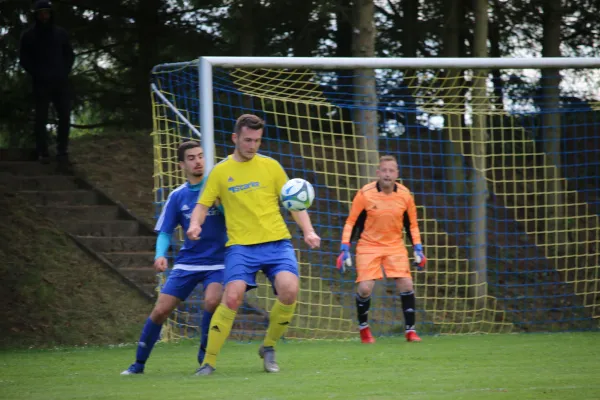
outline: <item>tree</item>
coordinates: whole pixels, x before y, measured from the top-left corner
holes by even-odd
[[[562,219],[563,219],[564,190],[561,177],[561,125],[560,102],[560,85],[561,79],[559,70],[554,68],[542,69],[542,99],[540,104],[542,114],[543,136],[543,146],[547,159],[545,177],[547,182],[546,193],[546,218],[547,224],[546,231],[550,235],[563,231]],[[543,18],[542,57],[560,57],[561,32],[563,12],[562,0],[543,2]],[[565,243],[564,235],[556,236],[549,242],[554,243]]]
[[[444,135],[444,166],[446,185],[448,193],[461,194],[466,192],[466,179],[461,146],[462,136],[461,137],[464,108],[464,98],[460,83],[462,79],[462,71],[454,69],[447,69],[444,74],[442,82],[443,88],[442,94],[444,101],[445,122],[443,131]],[[445,20],[442,37],[443,39],[441,56],[446,57],[460,57],[461,22],[464,17],[462,4],[463,0],[444,0],[443,9]]]
[[[377,98],[375,72],[372,68],[355,69],[355,76],[353,85],[354,91],[354,102],[357,107],[354,110],[355,133],[362,139],[358,150],[359,174],[359,186],[362,186],[374,178],[379,156],[378,147],[378,127]],[[354,0],[353,8],[354,24],[354,33],[352,45],[352,56],[357,57],[375,57],[375,46],[376,30],[374,20],[374,0]]]
[[[487,98],[487,70],[475,69],[474,74],[472,96],[473,121],[471,132],[473,168],[474,172],[471,212],[471,258],[474,270],[471,276],[471,286],[473,290],[473,296],[479,308],[484,307],[487,281],[487,240],[486,217],[487,188],[486,179],[486,168],[487,121],[489,114],[489,106]],[[488,57],[488,0],[474,0],[475,23],[473,49],[473,56],[478,57]]]

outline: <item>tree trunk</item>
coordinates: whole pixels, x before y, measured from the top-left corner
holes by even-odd
[[[243,0],[239,3],[237,16],[238,16],[241,29],[240,32],[238,54],[243,57],[255,56],[256,40],[255,17],[257,4],[257,0]],[[243,95],[241,101],[241,108],[238,114],[254,113],[253,100],[251,96]]]
[[[378,123],[376,86],[374,69],[370,68],[356,69],[353,85],[354,93],[354,103],[356,107],[353,112],[353,118],[357,140],[357,159],[359,167],[358,187],[360,187],[374,179],[378,163]],[[354,0],[353,15],[354,20],[353,57],[374,57],[376,32],[374,20],[374,0]]]
[[[138,50],[137,59],[132,69],[133,79],[135,83],[135,103],[134,107],[137,111],[134,123],[138,128],[148,129],[152,127],[152,110],[151,97],[149,92],[150,76],[151,71],[154,66],[159,63],[159,39],[161,36],[162,27],[160,19],[160,11],[163,6],[163,0],[147,0],[143,2],[139,2],[135,23],[138,39]]]
[[[336,9],[336,30],[335,34],[336,46],[336,57],[352,57],[353,24],[352,15],[352,2],[348,0],[341,0]],[[352,84],[351,72],[347,70],[337,70],[336,72],[339,95],[340,100],[346,100],[344,91],[348,92]],[[351,116],[348,112],[348,108],[343,108],[339,111],[343,112],[342,120],[350,120]]]
[[[244,0],[238,5],[239,9],[238,13],[240,26],[240,33],[238,54],[243,57],[248,56],[255,56],[254,52],[256,44],[256,33],[254,16],[255,12],[255,6],[256,0]]]
[[[461,145],[462,138],[461,134],[464,98],[461,93],[459,84],[462,79],[460,70],[447,70],[443,82],[444,87],[443,94],[446,119],[444,129],[443,155],[446,186],[447,192],[454,194],[464,193],[466,181]],[[443,28],[443,46],[441,54],[444,57],[459,57],[460,49],[460,13],[463,9],[461,0],[444,0],[444,10],[445,24]]]
[[[417,57],[417,51],[418,47],[419,35],[415,34],[418,28],[418,20],[419,0],[402,0],[402,20],[401,29],[402,53],[403,57],[412,58]],[[416,117],[417,113],[415,98],[411,89],[412,84],[412,80],[416,78],[416,71],[413,69],[405,69],[403,76],[403,87],[406,87],[406,92],[405,99],[406,106],[409,110],[405,117],[405,122],[407,131],[417,125]]]
[[[478,308],[484,308],[487,290],[487,267],[486,200],[487,196],[486,171],[487,120],[489,113],[489,106],[487,96],[487,70],[477,69],[474,73],[474,78],[472,94],[473,122],[471,131],[474,177],[471,210],[471,246],[472,252],[470,256],[473,270],[471,276],[472,297],[474,298]],[[487,43],[488,37],[488,0],[475,0],[474,6],[475,18],[473,53],[474,57],[488,57]]]
[[[543,134],[543,146],[547,159],[545,171],[546,213],[545,217],[547,224],[545,230],[548,235],[546,239],[548,243],[566,243],[564,232],[564,214],[563,210],[564,198],[564,189],[561,177],[561,150],[560,91],[559,87],[561,80],[559,69],[542,69],[542,96],[541,103]],[[542,57],[561,57],[560,51],[562,18],[563,11],[561,4],[562,0],[544,2],[543,9],[543,22]],[[558,249],[554,248],[554,253]],[[552,256],[556,254],[548,254]]]
[[[501,30],[499,14],[503,12],[500,4],[495,0],[493,3],[494,20],[489,23],[490,56],[494,58],[497,58],[501,57],[500,44],[500,28]],[[492,72],[492,80],[494,97],[493,98],[494,104],[497,110],[502,111],[503,109],[503,82],[501,78],[501,73],[500,69],[494,69]]]

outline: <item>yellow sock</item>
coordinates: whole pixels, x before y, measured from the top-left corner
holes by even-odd
[[[217,356],[224,344],[231,331],[236,314],[236,311],[232,310],[223,304],[220,304],[215,311],[211,319],[206,352],[204,360],[204,364],[208,364],[214,368],[216,367],[216,362]]]
[[[270,347],[275,346],[276,342],[281,338],[286,331],[293,317],[296,306],[296,302],[290,305],[284,305],[277,299],[271,311],[270,316],[269,324],[264,341],[264,347]]]

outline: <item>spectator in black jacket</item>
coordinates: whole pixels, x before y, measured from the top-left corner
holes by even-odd
[[[57,141],[57,161],[60,167],[70,166],[68,155],[68,144],[70,127],[71,97],[69,85],[69,75],[72,69],[74,61],[74,54],[67,32],[61,27],[54,25],[52,11],[50,2],[46,0],[39,0],[34,3],[35,24],[22,35],[20,47],[20,64],[32,77],[35,102],[35,125],[36,149],[41,162],[45,163],[49,161],[47,125],[49,105],[53,102],[58,118]]]

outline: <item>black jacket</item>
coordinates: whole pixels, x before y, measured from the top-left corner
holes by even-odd
[[[74,60],[74,53],[67,32],[62,28],[54,25],[52,17],[48,23],[41,23],[37,20],[35,25],[24,33],[21,39],[20,48],[20,64],[32,77],[35,84],[47,85],[62,84],[66,82],[73,66]]]

